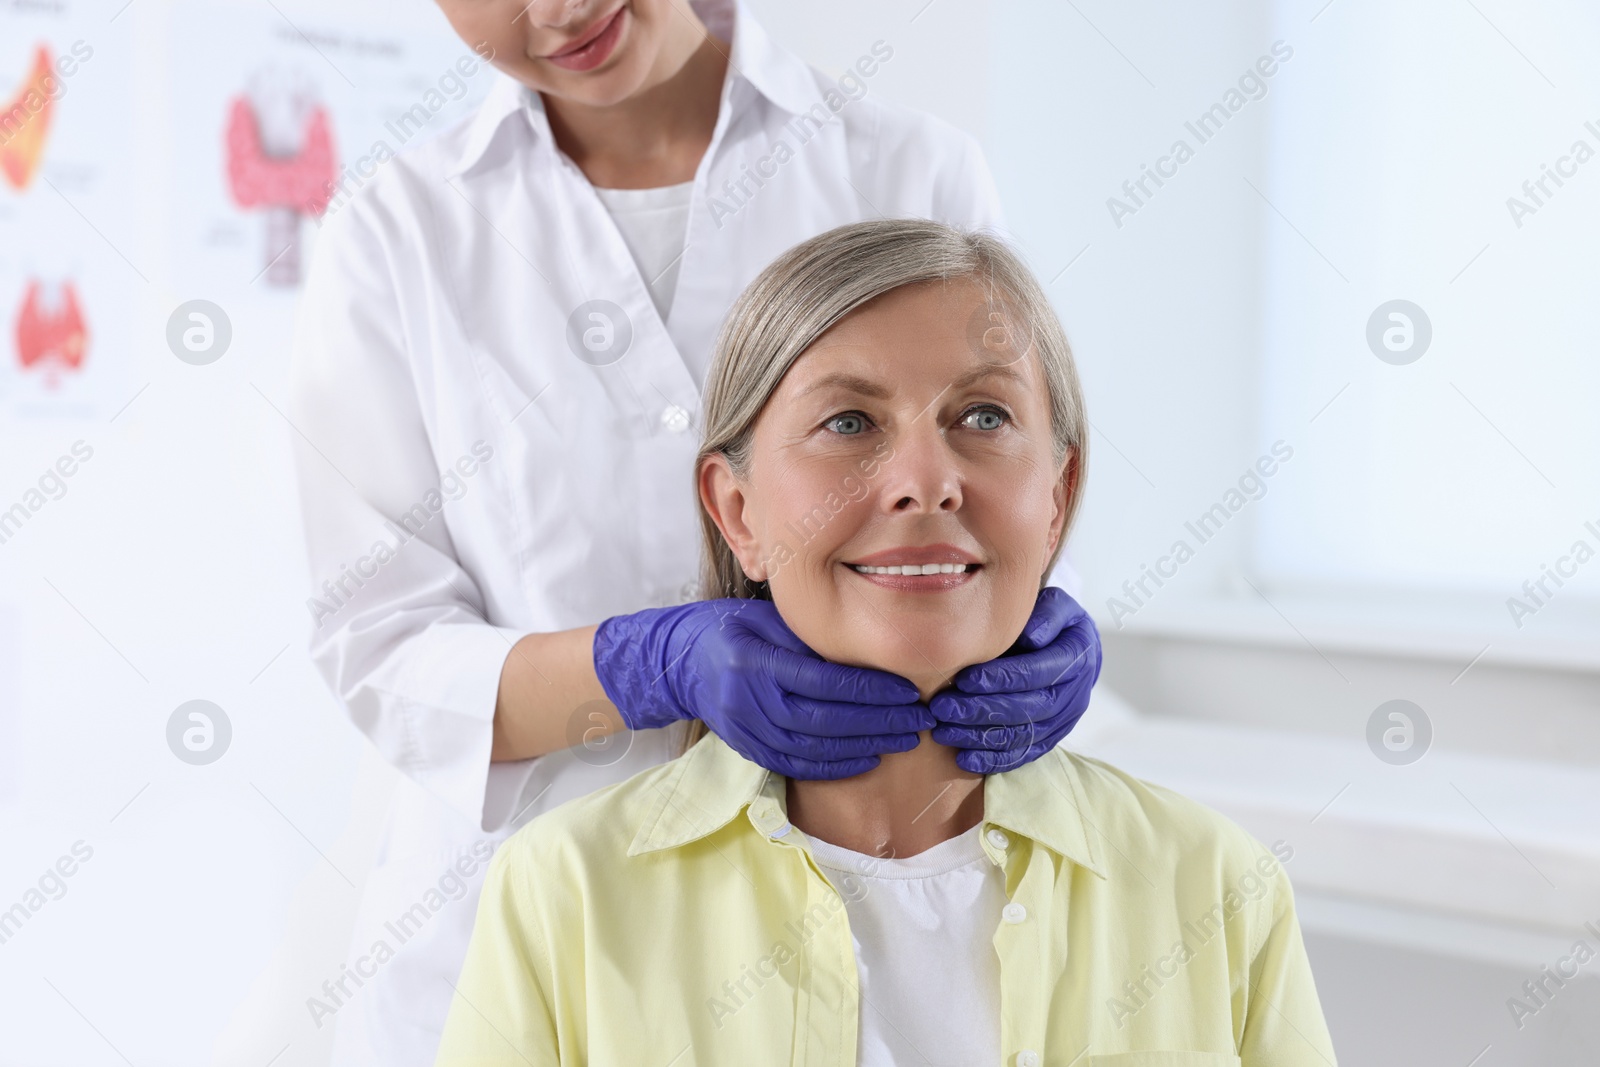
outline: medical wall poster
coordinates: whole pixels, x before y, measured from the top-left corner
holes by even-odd
[[[54,109],[55,95],[52,90],[55,76],[54,58],[48,45],[41,43],[36,46],[32,65],[27,69],[21,82],[9,98],[0,102],[0,174],[11,188],[19,192],[26,190],[36,176]]]
[[[200,0],[176,5],[171,16],[172,100],[177,115],[172,180],[176,283],[221,299],[292,297],[302,283],[317,231],[330,215],[346,206],[401,152],[446,130],[479,103],[494,77],[493,68],[436,23],[332,17],[315,7],[287,5],[229,10]]]
[[[132,205],[137,194],[131,178],[135,138],[129,82],[132,77],[128,31],[86,4],[63,1],[0,6],[0,281],[0,407],[19,417],[107,418],[126,398],[131,378],[133,300],[150,275]]]
[[[17,358],[22,371],[36,373],[47,390],[58,389],[63,378],[81,373],[88,346],[88,329],[77,287],[71,278],[46,281],[34,277],[27,279],[21,303],[16,313],[15,340]]]

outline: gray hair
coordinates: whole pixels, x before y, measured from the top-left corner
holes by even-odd
[[[721,453],[737,476],[748,470],[750,444],[759,415],[796,359],[834,324],[873,299],[911,284],[967,278],[979,282],[989,296],[980,336],[997,327],[1013,333],[1016,323],[1028,343],[1014,347],[1038,352],[1049,395],[1056,462],[1071,456],[1066,513],[1060,539],[1046,569],[1046,576],[1061,552],[1081,498],[1087,446],[1087,423],[1078,377],[1068,341],[1047,295],[1019,256],[997,236],[918,219],[880,219],[835,228],[793,247],[765,268],[733,304],[718,337],[703,399],[704,437],[695,465],[696,481],[705,459]],[[767,598],[765,584],[750,581],[702,504],[703,555],[700,595],[707,597]]]

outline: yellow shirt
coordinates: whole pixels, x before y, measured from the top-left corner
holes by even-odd
[[[806,835],[785,819],[785,779],[748,762],[712,734],[678,759],[540,816],[506,842],[493,860],[437,1060],[444,1067],[592,1064],[596,1067],[854,1065],[857,1056],[858,978],[844,899],[863,890],[852,878],[832,884],[812,858]],[[1288,879],[1276,856],[1232,823],[1191,800],[1058,748],[1029,765],[984,780],[983,848],[1004,871],[1008,905],[992,939],[1001,965],[1001,1043],[992,1062],[1014,1067],[1333,1067],[1335,1060],[1303,947]]]

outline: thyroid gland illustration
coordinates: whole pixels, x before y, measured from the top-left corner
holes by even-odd
[[[260,209],[266,217],[266,239],[261,266],[270,285],[296,286],[301,278],[301,216],[321,217],[331,199],[337,164],[330,121],[326,108],[318,102],[314,88],[302,77],[272,69],[255,76],[247,92],[232,101],[226,129],[226,166],[230,192],[235,205],[246,210]]]
[[[0,173],[13,189],[23,191],[30,185],[39,168],[52,118],[58,88],[49,49],[41,43],[35,51],[32,68],[10,99],[0,100]]]
[[[88,330],[76,288],[70,280],[57,283],[48,283],[34,279],[29,281],[17,315],[15,331],[17,357],[22,370],[41,375],[45,386],[52,389],[59,386],[62,374],[81,372],[88,345]]]

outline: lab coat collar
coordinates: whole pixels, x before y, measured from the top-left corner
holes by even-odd
[[[751,821],[768,835],[786,825],[764,825],[763,801],[775,801],[778,811],[785,809],[784,779],[745,759],[712,733],[674,762],[657,787],[658,796],[630,844],[629,856],[690,844],[721,829],[753,805]],[[1107,872],[1089,831],[1092,825],[1086,817],[1080,767],[1058,747],[1028,765],[984,778],[984,820],[1040,844],[1103,878]]]
[[[739,0],[692,0],[691,5],[714,36],[732,41],[727,79],[722,97],[723,108],[740,97],[730,91],[732,82],[744,82],[781,109],[797,115],[824,101],[815,75],[805,62],[779,46]],[[452,178],[467,173],[487,152],[509,121],[520,114],[539,138],[549,141],[550,130],[541,95],[501,72],[472,121],[461,153],[448,174]]]

